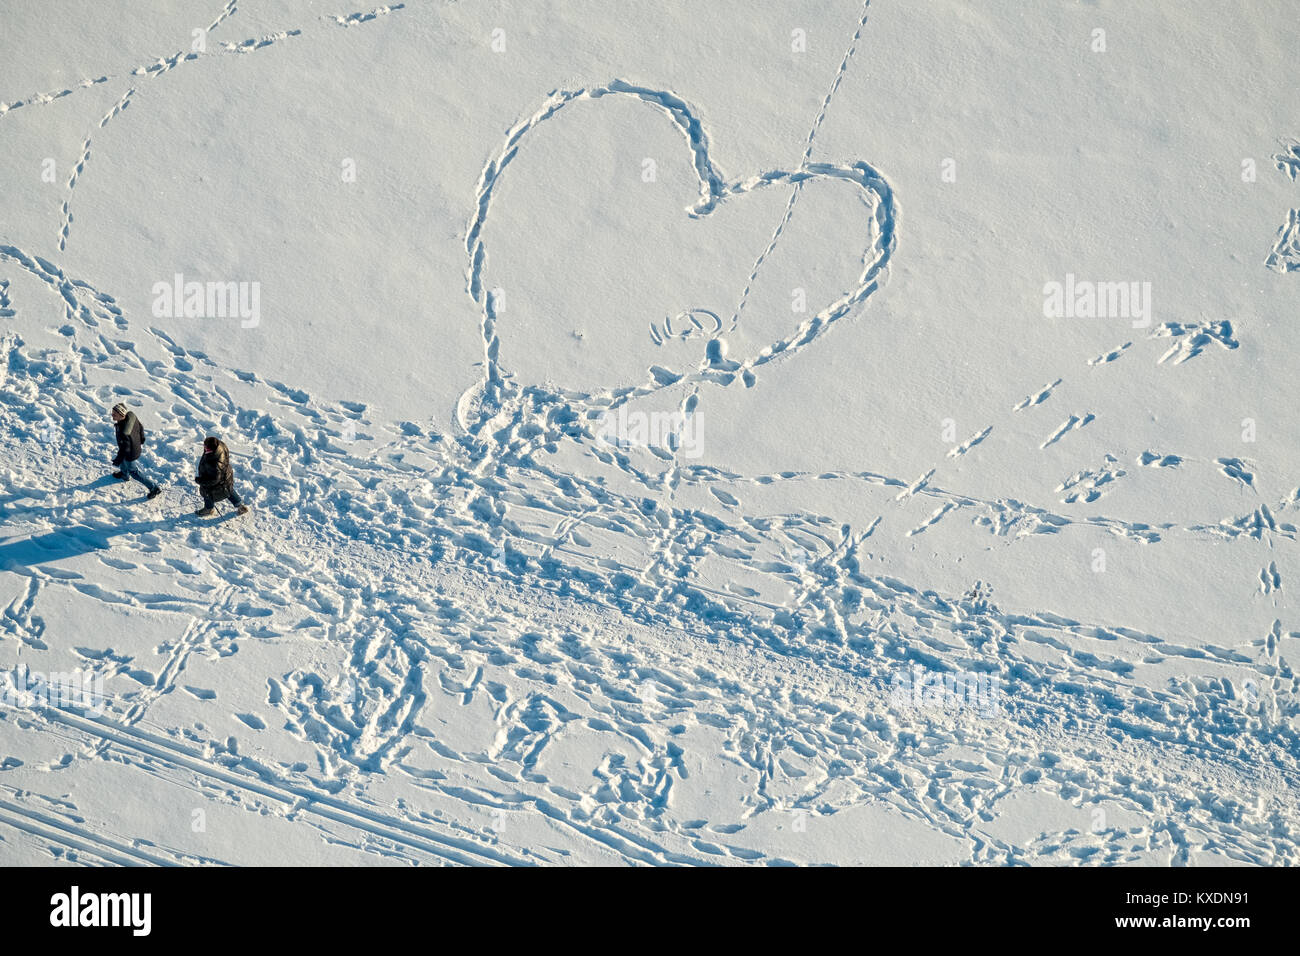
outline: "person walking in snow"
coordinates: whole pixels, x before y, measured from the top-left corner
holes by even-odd
[[[204,517],[215,514],[215,501],[227,499],[236,507],[238,516],[246,514],[249,509],[242,502],[234,487],[234,477],[226,445],[213,435],[204,439],[204,452],[199,461],[195,478],[203,499],[204,507],[195,512],[197,516]]]
[[[112,462],[119,470],[113,472],[113,477],[123,481],[128,481],[133,478],[146,486],[148,499],[153,499],[161,493],[161,488],[143,475],[139,469],[139,462],[145,440],[144,430],[136,414],[121,403],[116,403],[111,410],[111,417],[114,424],[118,452]]]

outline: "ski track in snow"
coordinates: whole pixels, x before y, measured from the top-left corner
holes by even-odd
[[[21,745],[55,747],[47,776],[112,765],[239,810],[307,824],[330,844],[397,862],[527,866],[579,857],[649,864],[812,862],[802,844],[746,835],[799,812],[818,820],[868,805],[951,839],[966,863],[1125,863],[1151,852],[1182,864],[1206,847],[1243,862],[1296,864],[1297,682],[1279,647],[1300,637],[1278,618],[1268,632],[1232,645],[1187,646],[1164,635],[927,589],[872,570],[869,549],[885,535],[909,538],[959,516],[1005,546],[1041,535],[1097,530],[1154,547],[1175,537],[1261,550],[1295,546],[1300,493],[1262,502],[1249,461],[1220,457],[1218,470],[1257,498],[1250,513],[1184,527],[1052,510],[1015,499],[969,496],[948,488],[939,471],[978,457],[992,422],[912,480],[870,471],[745,475],[601,443],[593,432],[598,414],[673,383],[689,412],[708,389],[751,383],[767,363],[808,346],[877,291],[895,244],[896,206],[886,179],[867,163],[811,163],[812,143],[865,27],[867,4],[795,169],[728,181],[713,165],[699,116],[673,93],[621,81],[555,95],[514,128],[482,172],[466,232],[467,292],[481,308],[485,381],[462,400],[446,433],[427,423],[370,421],[365,406],[329,407],[288,384],[225,368],[126,317],[112,296],[13,245],[0,244],[0,265],[40,282],[64,319],[68,348],[34,352],[12,331],[1,340],[4,469],[0,476],[0,566],[18,587],[0,615],[0,635],[31,654],[70,641],[46,627],[41,602],[65,594],[175,624],[150,661],[136,648],[75,646],[114,686],[103,715],[53,709],[1,710],[0,831],[79,862],[158,865],[235,862],[127,834],[65,800],[10,782],[37,765]],[[751,283],[810,178],[835,178],[861,190],[872,216],[860,282],[760,355],[594,395],[519,386],[498,363],[485,234],[496,184],[530,131],[573,101],[630,96],[670,117],[693,154],[701,190],[694,217],[759,187],[791,187],[791,198]],[[152,428],[148,460],[156,473],[188,474],[192,430],[213,417],[230,436],[260,501],[238,530],[193,519],[193,491],[176,481],[150,506],[137,487],[102,479],[103,405],[124,382],[169,419]],[[985,824],[1028,790],[1138,814],[1142,825],[1047,834],[1018,845],[992,835]],[[890,679],[910,665],[998,676],[1004,714],[890,710]],[[745,494],[780,483],[845,482],[879,507],[865,528],[806,511],[766,513],[745,508]],[[1161,326],[1148,337],[1175,341],[1158,362],[1184,363],[1210,347],[1237,348],[1230,323]],[[1126,472],[1112,455],[1055,488],[1065,505],[1095,502]],[[251,734],[284,734],[313,761],[254,756],[237,737],[203,729],[235,720]],[[698,778],[720,763],[739,785],[736,804],[699,819]],[[566,745],[594,739],[596,751],[577,784],[555,768]],[[90,581],[86,563],[142,580],[166,579],[166,592]],[[1236,675],[1143,679],[1169,661],[1188,661]],[[180,727],[159,711],[180,693],[212,720]],[[71,195],[91,155],[90,137],[68,184],[58,248],[67,248]],[[205,685],[213,670],[237,672],[256,699]],[[1011,413],[1041,414],[1061,378],[1011,406]],[[1261,598],[1277,599],[1284,581],[1269,559],[1254,586]],[[1094,418],[1073,413],[1039,448],[1053,447]],[[261,645],[284,650],[278,671],[245,662]],[[294,29],[206,55],[249,52],[301,33]],[[576,449],[607,482],[547,456]],[[321,18],[349,28],[404,7]],[[158,77],[198,54],[179,54],[131,74]],[[1145,452],[1138,464],[1172,472],[1183,458]],[[706,583],[705,566],[733,568],[726,591]],[[920,498],[933,507],[920,524],[897,510]],[[0,106],[0,113],[72,94],[73,88]],[[0,283],[0,318],[29,306],[9,302],[10,276]],[[442,725],[476,708],[475,735]],[[134,84],[99,122],[99,129],[133,101]],[[529,820],[545,821],[543,837],[517,838]],[[323,649],[321,656],[293,656],[303,641]],[[1110,364],[1128,343],[1088,364]],[[211,27],[237,13],[231,0]],[[1241,705],[1247,685],[1259,706]]]

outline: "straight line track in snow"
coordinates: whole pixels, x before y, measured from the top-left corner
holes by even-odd
[[[70,848],[95,855],[110,864],[121,866],[175,866],[179,863],[143,851],[100,834],[93,834],[87,830],[0,798],[0,822],[41,839],[54,841]]]
[[[192,750],[145,731],[102,718],[76,716],[66,711],[45,710],[48,720],[102,739],[119,748],[164,761],[221,783],[254,793],[283,805],[296,812],[305,812],[352,828],[372,836],[415,849],[438,858],[465,865],[536,865],[537,861],[460,837],[438,834],[410,823],[311,790],[276,777],[263,767],[255,775],[214,765]]]
[[[868,19],[870,0],[864,0],[862,11],[857,27],[805,141],[805,147],[800,162],[801,168],[806,168],[810,162],[815,138],[828,112],[831,102],[841,83],[856,52],[857,46]],[[732,316],[730,330],[736,330],[754,284],[765,261],[774,251],[778,241],[790,221],[806,180],[800,179],[795,184],[783,215],[764,251],[759,255],[747,280],[739,302]]]

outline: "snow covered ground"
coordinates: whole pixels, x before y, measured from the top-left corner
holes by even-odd
[[[321,0],[152,3],[15,0],[0,15],[0,863],[305,863],[316,864],[1297,864],[1300,428],[1294,413],[1300,279],[1300,22],[1286,0],[1181,3],[835,0],[604,3],[419,0],[363,11]],[[195,518],[194,463],[207,433],[227,440],[251,515]],[[149,430],[143,465],[166,489],[157,501],[106,476],[114,447],[108,409],[123,401]]]

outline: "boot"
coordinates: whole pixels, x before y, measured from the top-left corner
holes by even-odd
[[[124,472],[119,470],[112,473],[112,477],[120,480],[125,481],[129,480],[129,476]]]
[[[195,512],[196,516],[203,517],[209,516],[215,513],[215,508],[210,506],[205,506],[204,508],[200,509]]]
[[[160,495],[162,491],[161,487],[156,486],[150,490],[147,494],[147,500],[152,500]]]
[[[246,505],[240,504],[237,509],[237,515],[242,516],[248,513],[250,509]]]

